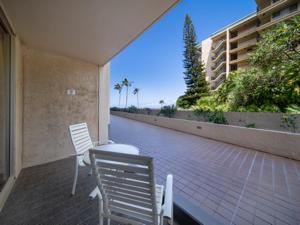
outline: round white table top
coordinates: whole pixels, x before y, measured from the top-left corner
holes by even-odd
[[[136,147],[131,145],[123,144],[103,144],[105,145],[100,145],[93,148],[93,149],[101,151],[115,152],[120,153],[128,154],[139,155],[139,149]],[[84,154],[83,158],[83,162],[88,165],[90,165],[91,164],[89,155],[89,151],[86,151]]]

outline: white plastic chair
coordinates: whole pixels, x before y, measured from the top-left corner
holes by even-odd
[[[72,142],[76,153],[76,158],[75,169],[73,185],[72,190],[72,195],[75,195],[76,186],[77,182],[79,166],[83,167],[87,165],[83,162],[83,154],[90,149],[100,144],[99,142],[95,142],[93,143],[90,137],[87,124],[85,123],[81,123],[79,124],[70,125],[69,128],[70,133]],[[110,143],[114,143],[111,141],[107,142]]]
[[[163,225],[164,218],[169,219],[170,224],[173,224],[173,195],[172,187],[173,179],[172,175],[167,175],[166,186],[160,185],[156,185],[154,177],[153,166],[153,159],[150,157],[143,156],[109,152],[103,152],[91,149],[89,151],[93,172],[97,179],[99,192],[98,194],[99,200],[99,224],[103,225],[103,220],[105,217],[110,225],[110,219],[124,224],[141,225],[149,224],[154,225]]]

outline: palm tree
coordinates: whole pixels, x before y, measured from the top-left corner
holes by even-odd
[[[126,78],[122,81],[122,85],[126,87],[126,101],[125,108],[127,108],[128,96],[128,90],[130,86],[131,86],[133,82],[131,82]]]
[[[139,108],[139,100],[138,96],[140,89],[139,88],[135,88],[133,92],[133,94],[137,96],[137,108]]]
[[[119,106],[120,108],[121,97],[121,93],[123,88],[123,84],[121,83],[122,84],[118,83],[114,85],[114,89],[118,91],[119,95]]]
[[[160,100],[159,103],[161,105],[161,109],[165,103],[164,100]]]

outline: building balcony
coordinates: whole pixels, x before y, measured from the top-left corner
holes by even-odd
[[[89,177],[84,168],[80,171],[77,195],[70,197],[74,170],[75,158],[71,156],[76,154],[69,136],[69,124],[83,122],[89,123],[91,138],[107,144],[108,138],[109,110],[109,63],[112,58],[132,42],[176,4],[179,0],[147,1],[75,1],[53,1],[49,0],[39,1],[21,1],[1,0],[0,11],[1,80],[0,85],[0,129],[0,225],[43,224],[98,224],[98,201],[89,200],[90,185],[95,186],[95,177]],[[139,9],[143,9],[142,15]]]
[[[153,156],[156,168],[156,181],[161,182],[166,173],[172,173],[174,177],[175,206],[179,196],[188,200],[193,206],[192,210],[202,219],[207,219],[205,214],[216,221],[206,221],[201,224],[244,224],[243,222],[254,225],[255,221],[277,221],[276,224],[283,220],[292,224],[298,224],[300,220],[297,216],[299,204],[299,193],[300,182],[297,175],[300,167],[299,161],[293,160],[246,148],[184,133],[116,116],[111,116],[110,138],[116,142],[134,145],[138,145],[143,155]],[[77,192],[73,197],[69,194],[72,184],[74,157],[54,162],[29,168],[23,170],[18,179],[16,185],[0,215],[0,224],[10,225],[37,224],[65,224],[69,225],[84,224],[90,225],[98,224],[98,201],[86,198],[96,185],[94,177],[88,175],[89,170],[86,166],[80,169]],[[174,215],[176,221],[179,213],[176,209]],[[178,224],[186,225],[186,221]],[[128,127],[132,128],[128,134]],[[116,224],[112,220],[112,225]]]
[[[247,61],[249,59],[249,55],[247,54],[242,54],[244,55],[239,55],[237,59],[231,60],[230,60],[229,64],[236,64]]]
[[[231,43],[246,38],[251,35],[255,34],[257,30],[257,27],[253,27],[251,28],[250,28],[247,30],[240,33],[235,37],[230,39],[230,41]]]
[[[272,13],[276,12],[276,11],[285,7],[286,7],[292,3],[297,2],[297,0],[280,0],[274,3],[271,0],[271,4],[268,6],[262,9],[257,12],[257,15],[259,18],[272,15]]]
[[[231,49],[229,53],[236,53],[244,50],[251,47],[255,46],[257,42],[256,40],[252,40],[250,41],[244,42],[241,44],[237,46],[239,47],[232,49]]]
[[[283,16],[276,19],[272,19],[272,20],[266,23],[261,25],[257,28],[257,32],[261,32],[266,29],[278,23],[286,20],[293,17],[294,16],[300,15],[300,7],[296,10],[298,11],[293,12]]]

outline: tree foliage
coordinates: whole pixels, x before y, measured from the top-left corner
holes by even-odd
[[[198,99],[208,94],[208,85],[205,79],[205,71],[203,63],[199,60],[201,55],[197,47],[197,40],[196,33],[191,19],[187,14],[186,16],[184,26],[183,36],[184,44],[184,58],[183,62],[185,71],[184,74],[184,78],[186,85],[186,91],[184,95],[179,97],[176,103],[178,107],[184,108],[188,108],[195,104]]]

